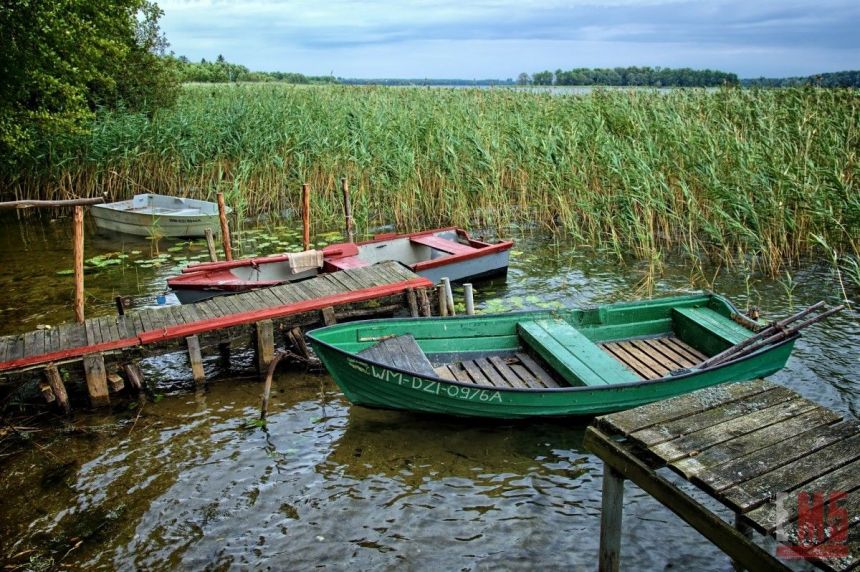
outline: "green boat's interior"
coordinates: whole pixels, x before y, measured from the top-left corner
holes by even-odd
[[[313,332],[314,337],[349,353],[366,355],[366,350],[391,337],[402,337],[409,340],[393,346],[392,355],[412,355],[412,361],[398,364],[396,356],[387,360],[387,364],[404,369],[421,361],[414,354],[424,355],[438,377],[468,383],[513,387],[597,386],[662,378],[674,371],[694,367],[705,359],[751,336],[753,332],[736,321],[736,311],[725,299],[714,295],[704,294],[609,305],[592,308],[556,312],[542,311],[435,319],[382,320],[334,326]],[[368,358],[386,364],[385,353],[378,351]]]

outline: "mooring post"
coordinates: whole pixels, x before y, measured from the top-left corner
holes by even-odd
[[[430,317],[432,313],[429,297],[425,288],[418,288],[417,292],[423,316]]]
[[[447,303],[448,309],[448,313],[452,316],[457,315],[454,306],[454,302],[453,293],[450,281],[448,277],[442,277],[441,281],[444,287],[444,296]]]
[[[599,572],[618,572],[620,563],[620,547],[623,501],[624,476],[609,465],[604,463],[603,487],[602,492],[602,507],[600,531],[600,544],[598,568]]]
[[[187,349],[192,372],[193,379],[196,385],[200,385],[205,383],[205,374],[200,344],[198,336],[194,335],[186,338]]]
[[[342,177],[341,182],[343,195],[344,217],[345,215],[346,236],[349,243],[354,242],[353,220],[348,181],[346,177]]]
[[[73,252],[73,267],[75,288],[74,303],[74,313],[76,322],[80,323],[84,323],[84,276],[83,272],[84,254],[84,210],[82,206],[75,206],[73,217],[73,237],[74,241]]]
[[[321,309],[321,313],[323,324],[327,326],[337,323],[334,307],[332,306],[328,306]]]
[[[204,230],[205,239],[207,244],[208,253],[210,258],[210,261],[214,262],[218,262],[217,252],[215,244],[214,235],[212,229],[207,227]],[[220,216],[220,210],[219,213]]]
[[[471,283],[463,283],[464,289],[465,307],[467,315],[474,315],[475,311],[474,306],[473,287]]]
[[[101,354],[90,354],[83,357],[83,365],[85,373],[86,382],[91,404],[94,407],[110,406],[110,401],[104,359]]]
[[[410,309],[410,313],[412,317],[418,317],[419,315],[418,304],[415,291],[413,288],[409,288],[406,292],[407,301]]]
[[[56,366],[52,364],[47,366],[44,371],[47,382],[52,390],[58,404],[65,414],[69,414],[71,410],[67,392],[61,376]]]
[[[269,364],[266,373],[264,388],[262,399],[260,420],[265,420],[267,416],[273,377],[277,365],[283,356],[283,353],[279,353],[273,357],[272,361]]]
[[[439,316],[444,317],[448,315],[448,311],[447,298],[444,284],[440,284],[436,287],[437,289],[439,312]]]
[[[256,340],[256,351],[258,371],[261,376],[265,375],[274,358],[274,332],[273,323],[271,319],[255,322]]]
[[[225,256],[226,261],[232,261],[232,251],[225,201],[223,192],[218,192],[216,196],[219,213],[220,224],[221,228],[222,240]]]
[[[310,250],[310,192],[308,183],[304,183],[302,186],[302,214],[303,236],[303,247],[305,251]]]

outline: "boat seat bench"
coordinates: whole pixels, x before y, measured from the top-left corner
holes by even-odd
[[[729,345],[735,345],[753,335],[751,331],[719,313],[707,307],[700,307],[684,308],[676,307],[672,309],[676,320],[688,326],[693,325],[721,338]]]
[[[520,336],[526,344],[567,380],[578,380],[588,386],[596,386],[639,381],[639,377],[585,337],[581,332],[563,320],[546,319],[541,320],[518,322],[518,329]]]
[[[423,245],[450,254],[464,254],[474,252],[478,250],[477,248],[454,241],[431,235],[426,236],[413,237],[409,240],[413,243]]]

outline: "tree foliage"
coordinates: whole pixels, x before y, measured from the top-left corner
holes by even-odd
[[[215,61],[208,61],[204,58],[198,63],[191,62],[186,56],[170,57],[176,67],[179,79],[183,82],[216,83],[243,82],[256,82],[277,81],[298,84],[323,83],[337,83],[336,79],[331,76],[306,76],[300,73],[286,72],[269,72],[251,71],[245,66],[228,62],[224,56],[219,54]]]
[[[738,79],[735,74],[711,70],[695,70],[688,68],[615,67],[617,68],[577,68],[566,71],[559,69],[554,72],[548,70],[534,73],[532,77],[534,85],[547,85],[582,86],[593,85],[608,86],[691,87],[716,87],[726,85],[738,85]]]
[[[859,88],[860,88],[860,71],[854,70],[852,71],[845,71],[819,74],[811,76],[801,77],[773,78],[764,78],[744,79],[741,82],[744,87],[796,87],[801,86]]]
[[[120,108],[149,111],[171,103],[178,93],[175,74],[168,61],[160,56],[167,44],[157,24],[162,12],[155,3],[144,0],[7,0],[0,4],[0,107],[0,169],[8,169],[28,157],[32,157],[54,137],[85,131],[98,108]]]

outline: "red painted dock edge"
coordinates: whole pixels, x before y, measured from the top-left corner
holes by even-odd
[[[218,318],[208,319],[141,333],[137,336],[45,354],[38,355],[0,363],[0,371],[13,370],[93,354],[186,337],[217,329],[227,328],[322,309],[326,307],[365,301],[377,298],[394,295],[405,291],[410,288],[424,288],[434,286],[429,279],[418,277],[401,282],[316,298],[312,300],[260,310],[238,313]]]

